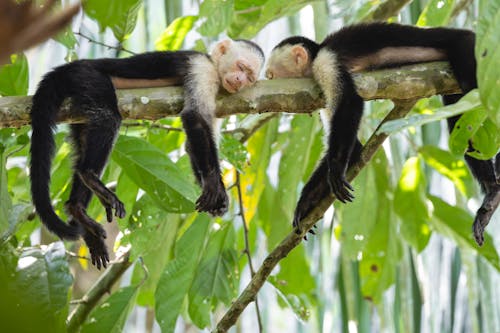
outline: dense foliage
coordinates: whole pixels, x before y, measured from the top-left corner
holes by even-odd
[[[96,304],[87,305],[84,296],[97,276],[86,258],[89,253],[82,242],[64,244],[40,229],[40,222],[33,213],[27,175],[30,128],[0,128],[0,318],[2,329],[11,332],[65,332],[71,309],[88,306],[88,316],[69,319],[70,329],[85,332],[109,332],[154,330],[152,319],[140,328],[134,321],[142,309],[153,315],[162,332],[181,331],[190,327],[212,328],[250,278],[249,257],[257,268],[266,254],[289,233],[296,199],[322,152],[322,125],[316,115],[238,115],[224,121],[221,143],[224,179],[231,197],[231,209],[222,219],[194,213],[194,203],[200,191],[192,176],[179,118],[156,121],[125,122],[102,180],[113,187],[127,208],[127,216],[106,227],[115,251],[130,257],[128,275]],[[421,0],[402,7],[402,22],[427,26],[464,26],[476,30],[479,87],[456,105],[443,108],[438,98],[419,100],[408,119],[391,121],[382,130],[392,134],[390,139],[355,180],[355,202],[345,205],[336,203],[319,224],[318,235],[297,248],[276,269],[259,295],[262,321],[268,332],[282,329],[303,331],[412,332],[499,332],[500,324],[499,290],[493,285],[500,282],[498,243],[487,233],[485,245],[479,248],[471,236],[471,226],[479,192],[462,158],[469,140],[474,143],[476,158],[492,158],[500,149],[500,1]],[[115,56],[127,56],[127,51],[142,52],[154,44],[157,50],[179,50],[189,35],[194,49],[206,50],[208,43],[225,34],[232,38],[261,38],[267,24],[287,16],[290,33],[300,32],[298,11],[306,7],[312,14],[308,24],[315,27],[318,40],[330,29],[333,19],[347,23],[373,19],[380,6],[409,1],[340,1],[332,5],[329,1],[280,0],[204,0],[196,15],[186,15],[181,1],[164,1],[164,26],[152,21],[158,0],[88,0],[84,2],[82,20],[54,39],[67,49],[67,59],[101,56],[105,47],[83,38],[82,27],[97,23],[99,32],[92,33],[92,41],[108,41],[112,30]],[[64,203],[69,195],[71,150],[65,139],[67,128],[61,125],[56,136],[58,147],[52,170],[52,196],[57,213],[64,217]],[[11,56],[11,63],[0,68],[0,96],[28,95],[29,68],[36,68],[38,59],[19,54]],[[389,101],[370,102],[362,125],[361,136],[365,142],[392,105]],[[440,123],[451,112],[465,112],[460,129],[448,136]],[[104,223],[104,211],[97,200],[92,201],[88,213]],[[257,326],[253,313],[249,322],[239,323],[244,331],[254,332]],[[132,42],[134,32],[145,36],[145,43]],[[500,221],[493,219],[487,230],[500,230]],[[291,309],[296,317],[289,312],[272,313],[278,307]],[[122,276],[110,268],[103,275]],[[386,16],[396,20],[397,11]]]

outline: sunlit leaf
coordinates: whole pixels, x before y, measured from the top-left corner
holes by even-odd
[[[484,233],[485,241],[481,247],[477,245],[473,237],[472,230],[473,216],[469,213],[461,208],[450,205],[444,201],[434,196],[429,196],[434,208],[433,217],[430,221],[433,227],[441,234],[452,239],[461,247],[475,252],[483,257],[496,269],[500,272],[500,259],[494,245],[494,240],[488,232]]]
[[[419,126],[432,122],[444,119],[461,114],[465,112],[471,112],[477,109],[481,104],[479,100],[479,94],[477,89],[471,91],[458,102],[454,104],[438,108],[431,113],[421,114],[415,114],[403,119],[392,120],[384,123],[378,131],[378,133],[382,133],[392,134],[407,128]]]
[[[233,13],[234,0],[205,0],[200,4],[199,14],[202,24],[198,30],[202,36],[215,36],[224,31],[229,24],[230,24]]]
[[[222,135],[220,143],[220,153],[221,157],[231,163],[239,172],[243,173],[244,168],[247,161],[247,155],[248,153],[245,146],[238,140],[231,136],[227,135]]]
[[[175,19],[161,34],[155,41],[155,46],[156,50],[163,51],[167,50],[174,51],[180,49],[187,33],[191,30],[194,24],[198,20],[198,16],[184,16]]]
[[[25,55],[21,53],[10,56],[10,63],[0,66],[0,95],[5,96],[13,96],[26,95],[28,91],[29,77],[29,72],[28,63],[27,59]]]
[[[477,74],[481,99],[487,110],[489,116],[499,129],[500,127],[500,80],[497,79],[500,77],[500,43],[498,43],[498,36],[500,36],[500,1],[495,0],[489,1],[480,1],[480,9],[478,17],[478,22],[476,31],[477,35],[475,47],[475,53],[478,64]]]
[[[440,26],[447,25],[451,15],[454,8],[455,0],[430,0],[427,4],[421,14],[416,24],[418,26]]]
[[[429,228],[428,222],[430,218],[430,206],[426,197],[426,182],[421,163],[421,159],[417,157],[411,157],[406,162],[403,168],[394,197],[394,209],[396,213],[401,219],[401,235],[418,251],[423,250],[427,244],[429,240],[431,232]]]
[[[460,192],[467,197],[471,197],[474,192],[474,187],[472,177],[465,163],[462,158],[458,158],[454,155],[448,152],[433,146],[424,146],[419,149],[419,152],[422,156],[425,162],[441,174],[451,180]]]

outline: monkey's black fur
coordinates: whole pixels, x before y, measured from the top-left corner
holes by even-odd
[[[200,101],[194,100],[195,96],[190,69],[194,61],[211,61],[208,55],[192,51],[179,51],[175,52],[151,52],[123,59],[80,60],[56,68],[42,79],[34,96],[31,114],[32,124],[31,165],[30,177],[33,202],[41,220],[48,229],[63,239],[74,240],[82,236],[90,251],[92,261],[99,269],[110,261],[104,241],[106,235],[102,226],[85,213],[93,193],[96,195],[105,208],[108,222],[112,222],[113,216],[125,217],[125,210],[123,204],[99,179],[113,146],[121,121],[112,77],[132,79],[160,79],[173,78],[185,86],[185,107],[181,114],[183,124],[187,134],[187,145],[196,178],[203,188],[202,196],[198,199],[196,207],[200,211],[206,211],[214,215],[221,215],[227,211],[228,201],[224,186],[221,179],[216,145],[213,138],[212,125],[200,112]],[[70,126],[71,136],[75,149],[74,175],[70,197],[66,204],[66,209],[70,218],[67,224],[59,218],[52,207],[49,190],[51,163],[55,148],[53,133],[55,127],[59,109],[66,98],[70,98],[74,112],[86,118],[85,124],[74,124]],[[253,49],[257,47],[261,56],[263,52],[253,43],[243,40]]]
[[[360,156],[361,146],[356,136],[363,110],[363,102],[355,89],[351,75],[347,69],[347,63],[357,58],[369,56],[387,47],[425,47],[444,51],[463,94],[444,96],[444,104],[452,104],[468,92],[477,87],[476,72],[476,61],[474,55],[475,35],[472,31],[447,28],[435,28],[423,29],[411,26],[383,23],[371,23],[349,26],[329,35],[320,45],[303,37],[293,37],[286,39],[275,47],[278,48],[287,45],[302,44],[313,61],[320,50],[327,49],[335,54],[336,71],[340,84],[336,93],[340,95],[334,108],[334,115],[331,120],[331,129],[327,153],[302,191],[295,213],[294,226],[298,227],[300,222],[318,203],[323,198],[333,192],[341,202],[352,201],[351,187],[345,179],[345,173],[349,165],[353,164]],[[485,198],[481,207],[478,211],[473,226],[474,235],[477,243],[481,245],[484,240],[483,236],[484,230],[500,201],[500,153],[496,158],[496,168],[493,160],[478,160],[465,154],[466,162],[485,193]],[[379,67],[391,67],[411,63],[408,59],[402,58]],[[454,117],[448,120],[450,132],[459,117]]]

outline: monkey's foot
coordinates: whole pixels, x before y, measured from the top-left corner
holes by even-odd
[[[101,182],[99,178],[94,172],[90,171],[86,171],[84,172],[80,172],[79,175],[82,180],[87,187],[95,194],[105,209],[108,223],[113,221],[113,209],[115,212],[114,216],[121,218],[125,218],[126,212],[123,204],[116,195],[115,193],[110,190]]]
[[[89,232],[86,232],[83,237],[84,240],[89,250],[92,264],[98,269],[102,267],[106,268],[110,260],[106,246],[104,242],[104,238],[96,236]]]
[[[481,206],[478,210],[473,224],[473,232],[476,243],[480,246],[484,243],[484,231],[486,227],[489,223],[492,216],[500,203],[500,186],[497,186],[484,196],[483,202]]]
[[[102,226],[87,215],[85,210],[82,205],[77,203],[75,204],[67,202],[65,206],[68,213],[71,217],[69,223],[73,225],[78,224],[85,229],[84,234],[89,233],[93,235],[98,238],[106,239],[106,232]]]
[[[342,168],[337,161],[333,160],[328,162],[328,178],[327,180],[330,187],[331,192],[335,195],[337,199],[343,203],[350,202],[354,199],[354,195],[350,192],[354,191],[354,189],[346,179],[345,176],[345,168]]]
[[[221,216],[227,212],[229,203],[228,197],[225,190],[224,186],[221,180],[217,179],[218,180],[209,181],[204,184],[202,193],[196,202],[196,210],[203,212],[207,212],[213,216]]]

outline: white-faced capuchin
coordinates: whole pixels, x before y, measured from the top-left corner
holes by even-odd
[[[266,73],[267,78],[314,77],[325,95],[327,109],[333,114],[329,121],[330,129],[327,152],[301,193],[295,212],[293,224],[297,228],[300,222],[318,203],[321,199],[332,193],[342,202],[353,200],[351,185],[345,180],[346,170],[359,159],[362,146],[357,138],[357,133],[363,110],[363,101],[356,91],[351,73],[378,68],[385,68],[414,63],[442,60],[448,60],[463,94],[443,96],[444,104],[453,104],[466,93],[477,87],[476,72],[476,61],[474,55],[475,35],[472,31],[447,28],[433,28],[425,29],[397,24],[379,23],[370,23],[348,26],[330,35],[320,44],[303,37],[293,37],[285,39],[274,48],[270,57]],[[480,245],[484,242],[483,231],[500,202],[500,153],[495,160],[478,160],[465,154],[466,161],[485,194],[483,202],[477,213],[473,226],[473,231],[476,242]],[[451,131],[459,117],[447,119]]]
[[[187,149],[195,176],[203,191],[196,203],[196,210],[222,216],[228,209],[228,199],[221,177],[216,144],[214,140],[213,123],[215,118],[216,96],[221,86],[231,94],[251,85],[256,81],[264,61],[264,55],[260,47],[251,41],[241,40],[225,40],[217,44],[210,55],[193,51],[161,52],[152,52],[121,59],[80,60],[60,66],[45,75],[33,97],[32,111],[31,168],[30,173],[32,197],[37,212],[45,226],[62,239],[74,240],[82,236],[89,249],[92,262],[98,268],[108,265],[109,257],[104,241],[106,235],[102,226],[87,215],[86,209],[94,193],[106,210],[107,221],[111,222],[114,215],[122,219],[125,215],[124,204],[99,179],[112,149],[121,121],[115,89],[124,88],[183,85],[185,89],[184,108],[180,114],[187,137]],[[69,219],[68,223],[63,222],[55,212],[51,203],[49,188],[51,163],[55,147],[53,132],[61,105],[66,98],[70,98],[74,112],[85,117],[86,123],[69,125],[75,154],[74,171],[70,196],[65,205]]]

